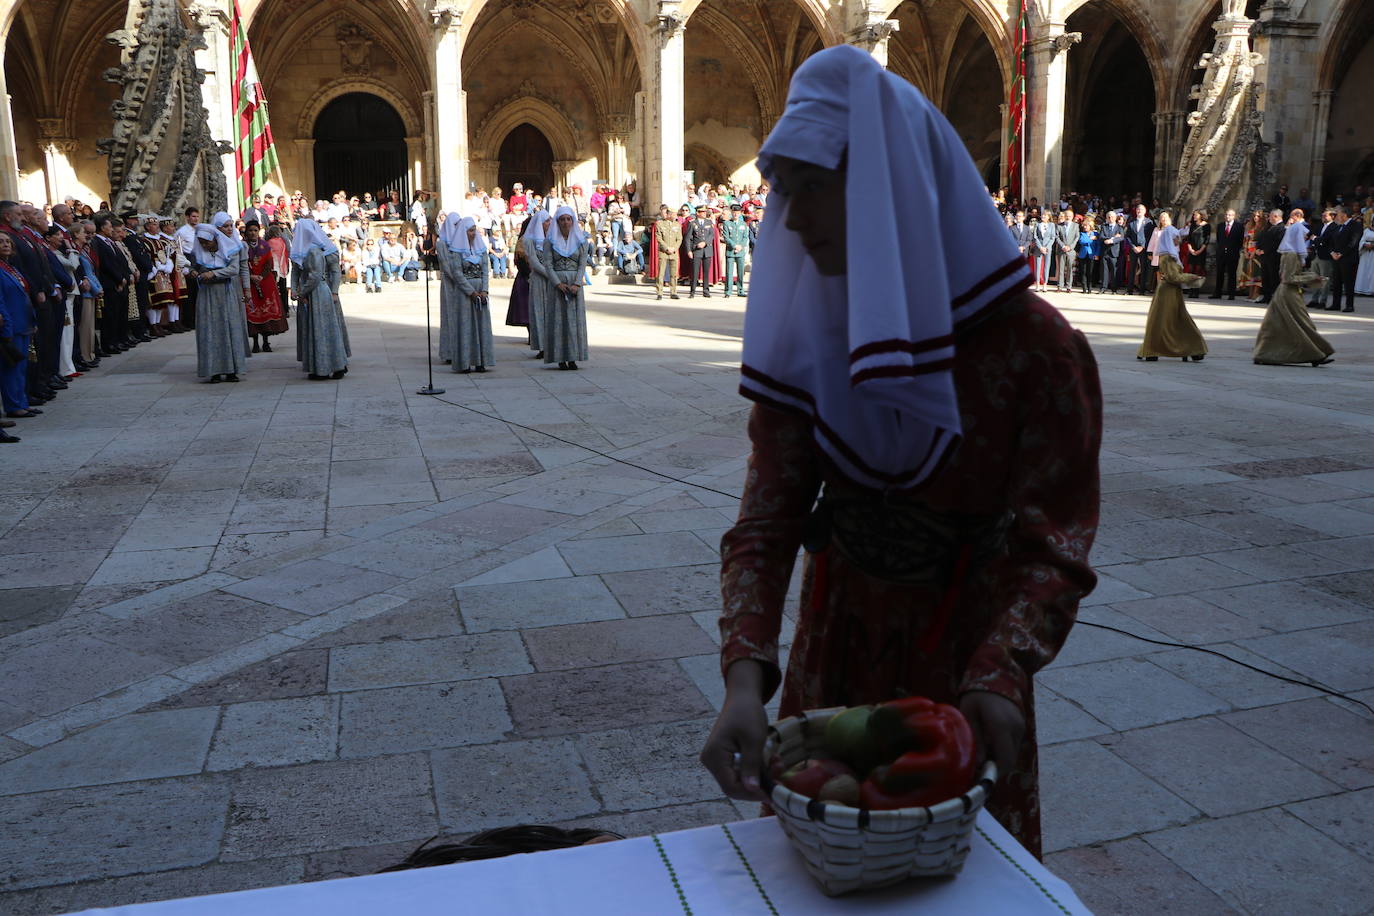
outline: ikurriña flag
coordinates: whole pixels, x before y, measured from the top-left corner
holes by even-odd
[[[1005,156],[1011,196],[1016,199],[1023,197],[1024,137],[1027,98],[1026,93],[1028,22],[1027,0],[1020,0],[1020,7],[1012,42],[1013,61],[1015,69],[1012,80],[1008,108],[1009,126]]]
[[[269,175],[277,169],[278,162],[269,121],[266,96],[250,50],[246,28],[241,15],[238,0],[234,0],[230,37],[230,43],[234,69],[232,88],[232,103],[235,114],[235,160],[237,180],[236,185],[239,209],[245,208],[252,195],[264,186]]]

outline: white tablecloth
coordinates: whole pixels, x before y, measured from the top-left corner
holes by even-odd
[[[813,882],[773,817],[585,847],[393,873],[90,911],[131,916],[369,916],[392,914],[399,916],[532,914],[582,916],[671,916],[687,912],[684,901],[694,916],[733,916],[860,913],[870,916],[919,913],[923,916],[1092,916],[1068,887],[1022,849],[990,816],[983,812],[962,874],[954,879],[915,880],[879,891],[829,899]],[[675,889],[666,859],[679,883]]]

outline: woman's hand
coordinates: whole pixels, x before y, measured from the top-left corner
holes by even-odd
[[[960,699],[959,706],[969,723],[978,741],[981,761],[991,759],[997,766],[1000,779],[1013,771],[1025,731],[1025,717],[1015,703],[1003,696],[986,691],[971,691]]]
[[[763,767],[762,752],[768,729],[768,721],[761,695],[762,669],[757,661],[741,660],[733,663],[728,671],[726,700],[700,755],[700,761],[712,774],[727,796],[742,800],[767,801],[759,780]]]

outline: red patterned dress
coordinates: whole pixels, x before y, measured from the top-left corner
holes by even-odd
[[[1099,518],[1098,458],[1102,404],[1095,360],[1083,336],[1041,298],[1025,293],[958,335],[955,374],[965,439],[948,463],[919,492],[889,496],[857,488],[824,463],[806,418],[761,405],[753,408],[749,428],[753,449],[738,523],[723,539],[722,671],[739,658],[763,663],[768,697],[778,687],[777,651],[783,605],[795,558],[803,540],[820,551],[806,554],[799,621],[783,689],[781,716],[815,708],[885,701],[901,695],[925,695],[954,705],[965,691],[989,690],[1017,703],[1028,725],[1015,772],[1001,776],[989,808],[1030,852],[1041,854],[1032,676],[1058,653],[1074,621],[1079,601],[1097,582],[1087,560]],[[823,512],[811,511],[824,484]]]

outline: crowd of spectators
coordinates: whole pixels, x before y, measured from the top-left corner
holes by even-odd
[[[1331,281],[1316,293],[1311,306],[1353,312],[1353,297],[1374,295],[1374,190],[1359,186],[1318,206],[1305,187],[1294,200],[1282,185],[1271,199],[1269,208],[1242,215],[1231,209],[1215,216],[1202,209],[1173,213],[1156,198],[1147,202],[1143,195],[1104,197],[1067,192],[1058,201],[1043,206],[1037,198],[1019,202],[1004,187],[991,195],[1030,266],[1036,291],[1069,291],[1150,295],[1157,258],[1151,245],[1160,214],[1167,211],[1186,237],[1180,248],[1182,270],[1209,278],[1212,299],[1235,299],[1238,292],[1248,301],[1267,305],[1278,283],[1279,246],[1288,218],[1300,210],[1309,227],[1308,266]],[[1338,304],[1326,305],[1330,296]]]

